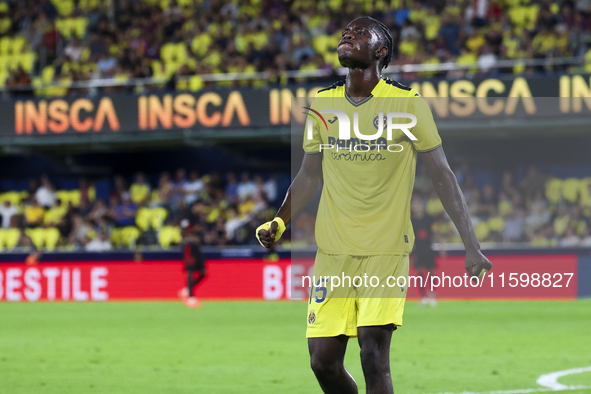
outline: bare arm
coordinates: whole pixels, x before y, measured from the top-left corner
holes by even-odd
[[[282,219],[286,225],[302,210],[304,209],[314,196],[322,180],[322,153],[316,154],[307,154],[305,155],[300,169],[287,192],[286,196],[276,216]],[[275,236],[277,228],[277,223],[273,222],[268,230],[259,230],[259,237],[263,245],[267,248],[272,247],[275,241]]]
[[[438,147],[432,151],[421,153],[421,157],[433,182],[434,188],[440,199],[446,211],[454,223],[462,239],[466,252],[466,261],[465,266],[467,271],[470,276],[478,276],[484,268],[487,272],[492,268],[492,264],[480,251],[480,245],[473,228],[467,205],[464,196],[450,167],[442,147]]]

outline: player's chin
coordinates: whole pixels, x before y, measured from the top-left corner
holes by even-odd
[[[344,67],[349,67],[356,62],[354,60],[350,53],[343,51],[344,52],[338,51],[338,57],[340,64]]]

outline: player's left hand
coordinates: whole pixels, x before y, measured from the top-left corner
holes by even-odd
[[[492,264],[487,257],[482,254],[478,249],[473,251],[468,251],[466,254],[465,264],[465,268],[471,279],[472,278],[482,278],[486,273],[492,269]]]

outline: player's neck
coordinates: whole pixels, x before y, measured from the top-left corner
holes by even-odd
[[[352,98],[361,100],[369,96],[381,78],[381,74],[377,70],[370,67],[371,68],[350,68],[346,80],[346,85],[345,85],[347,94]]]

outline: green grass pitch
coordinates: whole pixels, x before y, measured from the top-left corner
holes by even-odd
[[[306,302],[204,302],[202,309],[188,309],[179,302],[147,303],[116,303],[0,303],[0,393],[205,393],[320,393],[319,388],[309,367],[305,334]],[[392,349],[392,374],[396,393],[454,393],[537,388],[536,379],[542,374],[591,365],[591,300],[573,301],[508,301],[442,301],[436,308],[422,307],[416,302],[407,302],[403,326],[394,333]],[[356,339],[349,342],[346,364],[363,393],[364,387]],[[562,384],[591,385],[591,372],[560,378]],[[566,392],[591,394],[591,389]]]

